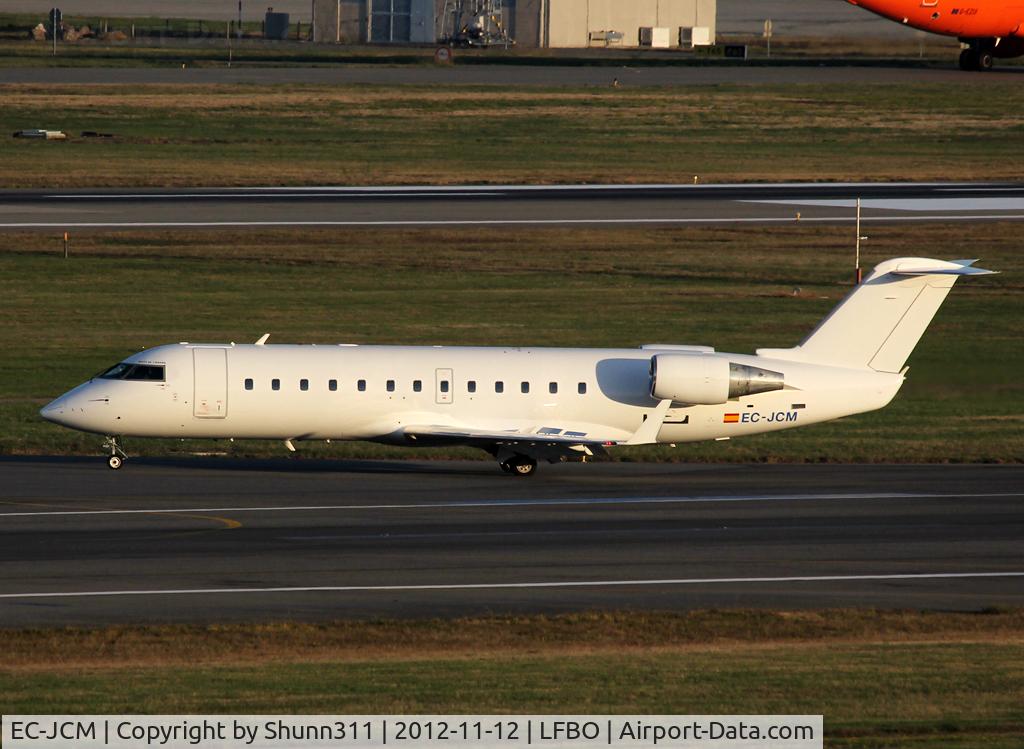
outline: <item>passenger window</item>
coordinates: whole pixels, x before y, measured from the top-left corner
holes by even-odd
[[[366,380],[362,379],[360,379],[357,384],[357,388],[360,392],[364,392],[366,389]]]
[[[440,383],[440,389],[442,393],[449,393],[449,381],[443,379]]]
[[[502,381],[496,381],[495,384],[495,392],[501,394],[499,393],[503,393],[504,387],[504,385]]]
[[[476,382],[474,381],[468,381],[467,384],[467,391],[470,393],[475,393],[476,391]]]
[[[244,386],[245,390],[253,390],[254,386],[254,382],[252,378],[246,378],[244,381]]]
[[[422,380],[413,380],[413,392],[422,392]]]
[[[272,390],[276,391],[280,390],[280,380],[276,378],[275,378],[271,380],[271,384]]]
[[[587,393],[587,384],[584,382],[580,382],[578,385],[578,394],[583,395]]]
[[[388,392],[394,392],[395,390],[395,381],[393,380],[388,380],[386,383],[386,388]]]
[[[328,387],[330,391],[337,391],[338,384],[336,379],[330,379],[328,382]]]
[[[523,381],[525,382],[521,382],[521,392],[525,394],[529,393],[530,387],[529,382]]]
[[[556,382],[550,382],[549,385],[549,393],[553,394],[557,394],[558,390],[558,386]]]
[[[309,387],[309,380],[304,378],[299,380],[300,391],[308,391]]]

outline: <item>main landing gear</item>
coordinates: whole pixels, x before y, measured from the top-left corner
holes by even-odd
[[[516,455],[498,463],[501,469],[505,473],[524,477],[533,475],[537,467],[537,461],[527,456],[520,455]]]
[[[983,46],[979,45],[973,45],[961,52],[959,60],[959,66],[961,70],[970,71],[983,71],[990,70],[993,66],[993,55],[991,51]]]
[[[121,446],[116,436],[108,436],[103,445],[105,449],[109,450],[110,454],[107,460],[109,468],[115,470],[120,469],[128,456]]]

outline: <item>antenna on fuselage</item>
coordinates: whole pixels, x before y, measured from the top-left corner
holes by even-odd
[[[254,345],[261,346],[265,344],[269,337],[270,333],[265,333],[256,341]]]

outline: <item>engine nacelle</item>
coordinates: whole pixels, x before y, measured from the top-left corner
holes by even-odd
[[[751,366],[733,363],[720,356],[662,354],[651,358],[651,396],[659,400],[670,400],[675,404],[705,405],[722,404],[732,398],[784,389],[784,377],[782,373]]]

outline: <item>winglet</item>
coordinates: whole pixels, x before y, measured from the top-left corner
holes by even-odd
[[[671,405],[672,401],[668,399],[660,401],[657,407],[647,417],[640,427],[624,444],[631,445],[652,444],[657,442],[657,437],[663,425],[664,420]]]
[[[269,337],[270,333],[265,333],[256,341],[254,345],[261,346],[265,344]]]

